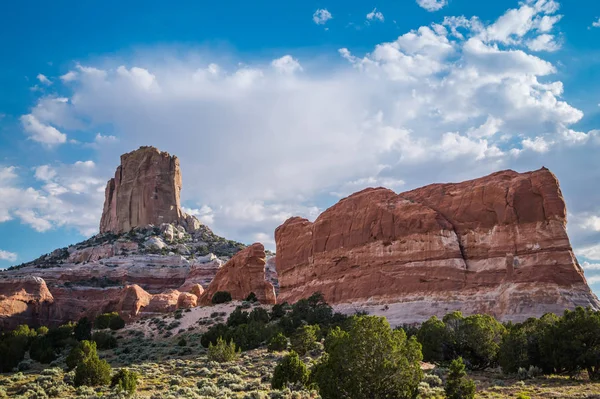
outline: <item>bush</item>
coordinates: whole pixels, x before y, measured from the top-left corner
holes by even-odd
[[[74,386],[80,386],[84,385],[91,386],[107,385],[110,382],[111,368],[107,362],[98,358],[95,342],[85,341],[81,341],[80,345],[74,349],[69,356],[72,359],[67,359],[67,364],[70,365],[77,361],[74,379]],[[74,352],[75,349],[79,350]]]
[[[201,337],[200,342],[203,347],[208,348],[210,344],[216,344],[218,339],[224,337],[229,333],[229,329],[225,324],[219,323],[209,328]]]
[[[243,324],[229,330],[226,336],[226,340],[233,340],[240,349],[244,351],[257,348],[265,342],[267,342],[271,337],[273,333],[273,327],[260,323],[250,322],[247,324]]]
[[[248,323],[249,319],[249,313],[243,310],[242,307],[238,306],[234,310],[229,316],[227,320],[227,326],[230,327],[235,327],[239,325],[246,324]]]
[[[443,321],[442,321],[435,316],[433,316],[421,325],[416,334],[418,341],[422,344],[423,359],[428,362],[439,362],[444,360],[444,355],[443,350],[446,339],[446,327]]]
[[[85,359],[90,356],[92,352],[96,353],[96,343],[91,341],[82,341],[72,348],[69,354],[66,359],[66,363],[68,370],[74,369],[80,363]]]
[[[124,392],[129,396],[134,394],[137,388],[138,374],[130,371],[126,369],[120,369],[112,378],[111,383],[111,387],[117,387],[118,390]]]
[[[249,322],[254,322],[266,324],[270,321],[270,317],[268,311],[263,308],[259,307],[255,307],[250,313],[248,318]]]
[[[232,297],[230,293],[226,291],[218,291],[213,295],[212,299],[212,303],[215,304],[219,304],[226,303],[232,301]]]
[[[86,340],[90,340],[91,336],[92,324],[87,317],[82,317],[77,323],[74,329],[74,335],[75,339],[79,341]]]
[[[291,347],[298,355],[303,356],[315,347],[317,339],[317,335],[319,332],[319,325],[312,326],[306,325],[301,327],[295,332],[291,338]]]
[[[288,308],[289,308],[289,304],[286,302],[282,302],[284,303],[273,305],[270,315],[270,319],[273,320],[279,319],[285,315]]]
[[[472,380],[467,378],[465,370],[465,366],[463,361],[460,357],[454,360],[453,360],[450,366],[449,373],[445,387],[446,395],[448,399],[473,399],[475,396],[475,384]]]
[[[213,361],[220,362],[227,362],[236,359],[239,353],[236,349],[236,344],[232,341],[226,343],[220,336],[214,346],[211,342],[208,348],[208,359]]]
[[[187,342],[184,337],[181,337],[178,342],[178,346],[183,347],[187,346]]]
[[[97,356],[86,359],[76,367],[74,379],[74,386],[95,386],[106,385],[110,382],[111,366],[104,360],[99,359]]]
[[[245,301],[250,302],[258,302],[258,300],[256,294],[253,292],[252,292],[246,297]]]
[[[92,339],[97,345],[97,348],[103,350],[116,348],[118,345],[117,339],[112,335],[106,332],[98,331],[93,334]]]
[[[117,315],[111,318],[109,324],[109,328],[112,330],[117,330],[121,329],[125,327],[125,322],[123,318],[121,318],[117,313]]]
[[[271,351],[281,351],[286,350],[288,345],[288,341],[287,337],[283,334],[279,333],[274,336],[270,340],[268,345],[268,349]]]
[[[54,347],[50,339],[45,336],[37,336],[32,342],[30,347],[29,352],[31,359],[35,360],[43,364],[48,364],[56,359],[56,352]]]
[[[354,316],[348,319],[348,331],[344,331],[337,327],[330,331],[325,341],[325,354],[319,361],[311,374],[311,380],[317,384],[323,399],[346,397],[361,399],[398,398],[414,398],[418,391],[418,386],[423,374],[420,367],[420,361],[422,360],[421,347],[415,338],[407,339],[404,330],[392,330],[384,317],[366,316]]]
[[[308,382],[309,374],[308,370],[306,366],[299,357],[297,353],[292,351],[287,355],[275,367],[271,383],[272,389],[282,389],[288,386],[289,384],[305,386]]]
[[[36,330],[38,335],[45,335],[47,334],[49,330],[48,327],[44,326],[41,326]]]

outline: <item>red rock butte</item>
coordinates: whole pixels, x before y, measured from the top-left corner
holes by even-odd
[[[108,181],[105,191],[105,200],[100,225],[100,233],[110,232],[117,233],[126,232],[136,227],[150,225],[159,225],[163,223],[172,223],[184,226],[188,231],[196,229],[199,223],[196,219],[187,215],[181,210],[180,201],[180,194],[182,182],[179,159],[153,147],[146,146],[134,151],[121,155],[121,164],[116,168],[115,177]]]
[[[341,310],[360,307],[388,317],[393,324],[423,321],[434,314],[440,316],[455,310],[471,313],[488,313],[502,320],[520,320],[550,312],[561,313],[566,309],[581,305],[599,308],[600,304],[588,286],[571,247],[566,229],[566,208],[557,178],[548,170],[543,168],[534,172],[518,173],[510,170],[498,172],[485,177],[456,184],[435,184],[399,194],[384,188],[369,188],[343,199],[322,213],[313,223],[298,217],[291,218],[276,229],[276,263],[279,285],[278,302],[294,302],[315,292],[322,292],[327,300]]]

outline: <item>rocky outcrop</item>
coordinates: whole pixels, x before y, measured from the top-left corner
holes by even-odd
[[[31,276],[24,277],[0,278],[0,328],[10,329],[15,327],[20,324],[32,322],[39,324],[41,321],[53,318],[56,307],[54,305],[54,298],[48,289],[43,279]]]
[[[266,281],[265,274],[266,257],[263,244],[255,243],[236,254],[223,266],[219,269],[216,275],[212,281],[208,286],[200,299],[200,303],[206,305],[210,304],[214,294],[219,291],[225,291],[230,292],[234,300],[243,300],[253,291],[261,303],[270,304],[274,304],[276,301],[274,289],[272,284]]]
[[[153,147],[140,147],[139,149],[121,156],[121,164],[117,168],[115,175],[107,184],[105,191],[105,201],[100,226],[100,233],[110,232],[115,233],[127,232],[138,226],[155,225],[160,225],[164,223],[174,223],[183,226],[191,231],[199,227],[199,223],[193,216],[187,215],[180,208],[180,194],[182,181],[178,158]]]
[[[400,322],[421,321],[436,313],[439,317],[451,310],[489,313],[501,319],[519,320],[549,312],[560,312],[578,305],[598,307],[600,304],[587,285],[570,245],[566,230],[566,208],[557,180],[546,168],[522,174],[512,171],[499,172],[486,177],[457,184],[436,184],[400,194],[384,188],[367,189],[347,197],[321,214],[314,223],[300,218],[291,218],[276,230],[276,263],[279,285],[278,301],[292,302],[318,291],[323,293],[327,301],[347,309],[365,306],[380,310],[385,303],[392,314],[386,316]]]

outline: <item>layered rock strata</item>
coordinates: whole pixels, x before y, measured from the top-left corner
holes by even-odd
[[[273,285],[265,279],[266,254],[263,245],[259,243],[255,243],[234,255],[225,265],[221,267],[210,284],[208,286],[200,299],[200,303],[206,305],[210,304],[214,294],[219,291],[225,291],[230,292],[233,300],[243,300],[253,291],[260,302],[266,304],[274,304],[276,301],[275,293]]]
[[[279,286],[278,302],[292,302],[318,291],[323,293],[327,301],[349,311],[363,306],[377,312],[387,309],[392,322],[417,322],[434,315],[442,316],[449,311],[461,310],[467,313],[489,313],[501,319],[521,320],[548,312],[559,312],[577,305],[599,307],[600,303],[590,290],[572,250],[566,230],[566,208],[556,177],[545,168],[538,171],[520,174],[513,171],[503,171],[482,178],[455,184],[436,184],[399,194],[384,188],[367,189],[347,197],[321,214],[313,223],[301,218],[292,218],[276,229],[276,263]]]
[[[140,147],[139,149],[121,156],[121,163],[117,168],[114,178],[110,179],[105,190],[105,201],[100,226],[100,233],[110,232],[115,233],[127,232],[138,226],[155,225],[160,225],[164,223],[172,223],[183,226],[189,231],[195,231],[201,223],[194,217],[186,214],[181,210],[180,201],[180,193],[182,185],[181,173],[178,158],[153,147]]]

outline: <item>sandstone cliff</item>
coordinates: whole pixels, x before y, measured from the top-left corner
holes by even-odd
[[[255,243],[236,254],[223,266],[219,270],[210,284],[206,289],[200,299],[200,303],[206,305],[210,304],[214,294],[219,291],[226,291],[230,292],[234,300],[243,300],[253,291],[261,303],[270,304],[274,304],[276,301],[274,288],[272,284],[266,280],[265,274],[266,258],[264,247],[261,243]]]
[[[498,172],[486,177],[457,184],[435,184],[398,195],[385,188],[367,189],[347,197],[321,214],[314,223],[300,218],[291,218],[276,230],[276,264],[279,283],[278,301],[292,302],[318,291],[323,293],[327,301],[346,311],[361,305],[399,322],[421,321],[435,314],[440,316],[452,310],[489,313],[501,319],[521,320],[548,312],[559,312],[578,305],[599,307],[600,303],[590,290],[570,246],[566,230],[566,208],[557,180],[546,168],[538,171],[520,174],[513,171]]]
[[[105,190],[105,201],[100,226],[100,233],[111,232],[115,233],[126,232],[136,227],[150,225],[159,225],[163,223],[173,223],[184,226],[188,231],[193,231],[201,225],[197,219],[182,212],[180,205],[180,193],[182,185],[182,181],[178,158],[153,147],[140,147],[139,149],[121,156],[121,164],[117,168],[114,178],[110,179]]]

